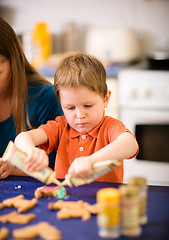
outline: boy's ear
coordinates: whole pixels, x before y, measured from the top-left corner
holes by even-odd
[[[111,92],[112,91],[108,90],[106,95],[104,99],[104,108],[106,108],[109,102],[111,96]]]

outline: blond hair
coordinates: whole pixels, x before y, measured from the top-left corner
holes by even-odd
[[[0,16],[0,54],[10,61],[11,69],[11,77],[8,88],[9,96],[11,96],[12,113],[13,115],[16,126],[16,132],[18,133],[26,129],[26,125],[24,111],[25,109],[26,115],[26,119],[28,127],[30,128],[32,127],[28,116],[28,82],[47,82],[34,68],[28,61],[23,51],[22,47],[16,34],[10,25]]]
[[[105,69],[103,65],[98,59],[93,56],[81,53],[78,53],[74,54],[70,54],[61,61],[58,67],[54,77],[54,85],[55,93],[59,99],[59,90],[62,88],[77,88],[81,86],[84,86],[93,91],[97,93],[102,97],[104,98],[107,94],[106,73]]]

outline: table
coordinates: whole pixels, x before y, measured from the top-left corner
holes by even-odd
[[[37,223],[41,221],[47,221],[51,224],[56,226],[62,233],[62,240],[100,240],[104,238],[98,237],[98,228],[96,220],[96,216],[92,216],[91,220],[84,222],[80,219],[57,220],[56,215],[56,211],[49,210],[47,206],[49,202],[55,202],[57,198],[51,197],[44,197],[39,199],[37,205],[26,213],[33,213],[37,215],[37,218],[29,223],[31,225]],[[148,224],[142,227],[142,233],[140,237],[133,239],[146,240],[169,240],[169,187],[159,186],[149,186],[148,195],[148,204],[147,208],[148,216]],[[16,176],[11,176],[4,180],[0,180],[0,202],[7,198],[14,197],[20,194],[24,195],[25,199],[32,199],[34,196],[34,192],[36,188],[42,186],[43,184],[37,180],[30,177]],[[110,183],[93,182],[93,183],[86,185],[71,188],[67,187],[67,192],[69,196],[68,201],[80,200],[81,199],[88,202],[92,204],[96,203],[96,192],[100,189],[106,187],[113,187],[117,188],[120,184]],[[4,226],[8,228],[10,232],[9,240],[13,239],[11,233],[13,229],[20,228],[26,225],[21,225],[9,223],[0,223],[0,227]],[[5,208],[0,211],[0,215],[5,214],[14,210],[10,208]],[[122,236],[118,239],[121,240],[128,239]],[[36,240],[40,240],[42,238],[36,238]]]

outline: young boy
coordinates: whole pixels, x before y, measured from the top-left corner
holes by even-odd
[[[129,130],[125,127],[123,123],[116,119],[104,115],[104,110],[107,106],[110,98],[111,92],[107,90],[106,79],[106,72],[101,62],[94,57],[84,54],[74,54],[68,56],[62,60],[56,72],[54,79],[54,87],[56,95],[59,99],[65,116],[59,117],[52,121],[49,121],[45,124],[34,130],[20,133],[15,140],[15,144],[21,149],[27,153],[26,166],[27,170],[32,171],[40,171],[48,165],[48,158],[46,154],[50,153],[55,148],[57,151],[57,156],[55,162],[55,167],[56,177],[64,180],[65,174],[69,173],[74,177],[79,177],[86,180],[92,176],[92,164],[101,161],[114,159],[121,160],[134,157],[138,151],[138,145],[136,139]],[[116,182],[123,183],[123,161],[120,165],[99,179],[99,181]],[[37,145],[41,148],[36,148]]]

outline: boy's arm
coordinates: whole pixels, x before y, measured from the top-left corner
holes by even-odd
[[[127,132],[122,134],[117,138],[117,139],[101,149],[89,156],[76,158],[69,168],[68,173],[75,177],[78,177],[86,179],[91,177],[92,173],[92,164],[100,161],[109,160],[114,160],[114,159],[118,160],[122,160],[128,158],[134,157],[138,150],[138,144],[136,140],[133,135]]]
[[[48,138],[45,132],[41,129],[36,129],[32,130],[19,133],[15,139],[15,145],[22,150],[26,152],[27,148],[32,148],[42,144],[48,141]]]
[[[109,144],[98,151],[94,153],[90,156],[91,160],[89,160],[93,163],[100,161],[107,160],[111,160],[115,159],[118,160],[122,160],[128,158],[132,158],[137,153],[139,146],[138,148],[138,144],[134,136],[131,134],[127,132],[122,134],[117,138],[117,139]]]
[[[27,154],[27,157],[25,161],[25,168],[29,171],[40,171],[44,169],[44,168],[48,166],[48,161],[49,163],[48,157],[45,152],[45,151],[36,147],[37,146],[42,144],[48,141],[48,138],[45,132],[41,129],[36,129],[26,132],[21,132],[20,135],[19,133],[15,139],[15,145]]]

